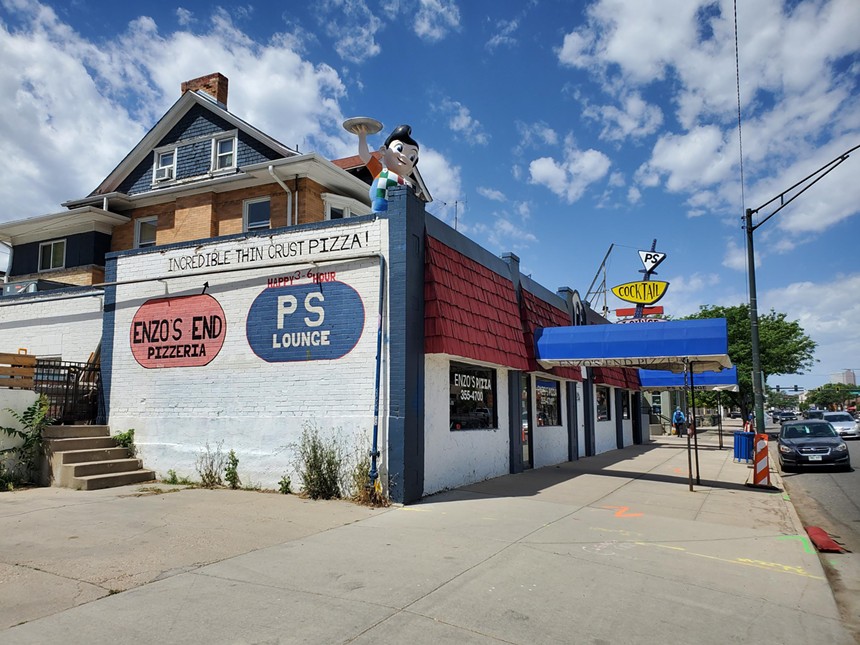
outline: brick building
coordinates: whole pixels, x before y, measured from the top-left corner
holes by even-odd
[[[391,499],[405,503],[453,486],[605,452],[645,440],[635,371],[542,367],[535,361],[534,336],[538,328],[604,322],[568,288],[553,292],[520,273],[516,255],[496,256],[426,212],[423,202],[406,189],[396,190],[385,214],[370,214],[367,179],[350,159],[331,162],[315,154],[298,154],[226,111],[227,79],[213,75],[183,84],[183,96],[91,195],[66,203],[62,213],[0,225],[0,236],[14,248],[9,280],[20,285],[46,279],[80,286],[23,292],[0,300],[0,352],[24,348],[32,354],[82,361],[99,345],[103,388],[102,416],[116,434],[134,427],[138,451],[148,468],[192,477],[200,448],[220,442],[237,453],[246,480],[273,488],[284,474],[294,473],[290,449],[308,426],[341,433],[348,445],[367,450],[376,435],[381,479]]]

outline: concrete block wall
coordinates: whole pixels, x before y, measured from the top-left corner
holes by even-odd
[[[118,433],[134,427],[136,442],[145,464],[163,477],[169,470],[196,479],[196,461],[208,442],[211,450],[221,441],[224,454],[233,448],[239,460],[239,476],[245,481],[275,489],[282,475],[290,474],[295,487],[299,483],[294,468],[294,448],[309,423],[325,433],[339,432],[348,448],[366,444],[372,430],[379,278],[379,254],[387,249],[387,220],[365,218],[267,235],[240,236],[194,245],[174,245],[109,257],[109,271],[118,283],[109,299],[105,325],[110,372],[103,374],[110,426]],[[160,368],[136,360],[135,353],[154,344],[140,343],[142,331],[134,322],[145,324],[157,301],[168,298],[173,336],[163,346],[188,344],[190,328],[182,303],[200,295],[208,281],[206,292],[223,310],[223,329],[209,351],[218,350],[207,364],[192,366],[187,358],[166,358]],[[275,319],[261,317],[260,298],[300,294],[291,313],[289,301],[282,308],[285,324],[319,322],[319,308],[324,309],[324,326],[333,338],[351,325],[356,328],[356,344],[342,356],[324,357],[325,348],[308,346],[296,360],[281,362],[272,346],[283,341]],[[301,296],[320,287],[322,293],[335,294],[335,282],[357,294],[362,311],[341,306],[337,298],[304,300]],[[269,343],[268,350],[260,350],[259,337]]]

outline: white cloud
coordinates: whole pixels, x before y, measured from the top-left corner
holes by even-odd
[[[195,21],[194,14],[190,10],[180,7],[179,6],[176,10],[177,19],[180,25],[184,27],[189,25]]]
[[[620,98],[620,107],[609,105],[598,106],[586,104],[582,113],[584,117],[594,120],[602,124],[601,138],[610,141],[622,141],[629,138],[638,139],[654,134],[663,123],[663,115],[661,110],[658,106],[646,103],[639,93],[634,92]]]
[[[451,164],[451,160],[432,148],[421,147],[419,169],[434,200],[429,206],[429,210],[448,223],[453,225],[454,219],[454,209],[444,207],[445,203],[453,205],[455,201],[459,201],[458,210],[458,216],[463,214],[463,200],[461,170],[460,166]],[[462,230],[462,225],[457,227]]]
[[[674,106],[677,123],[660,136],[647,163],[641,165],[635,177],[640,187],[666,186],[670,191],[694,194],[706,188],[714,196],[709,211],[723,217],[726,212],[741,212],[740,160],[737,127],[738,100],[735,74],[734,7],[727,2],[668,0],[636,4],[621,0],[600,0],[587,8],[585,24],[565,36],[557,53],[561,66],[585,70],[612,100],[605,105],[585,101],[584,114],[603,124],[602,138],[621,141],[646,137],[662,125],[640,97],[670,85],[672,93],[664,95]],[[737,5],[745,180],[754,205],[779,193],[834,156],[856,144],[860,115],[853,104],[856,89],[857,67],[846,69],[848,62],[860,52],[855,26],[860,24],[860,4],[854,0],[826,0],[792,3],[790,7],[773,0],[750,0]],[[860,197],[860,184],[842,176],[838,188],[818,193],[820,199],[804,199],[804,208],[787,211],[775,225],[796,236],[825,229],[856,213]],[[836,187],[837,172],[826,181]]]
[[[458,6],[454,0],[419,0],[419,9],[414,19],[413,26],[414,32],[421,38],[433,42],[439,41],[446,37],[449,31],[459,29],[460,14]]]
[[[747,253],[745,248],[738,245],[735,240],[730,239],[727,243],[722,265],[730,269],[741,271],[746,271],[747,265]],[[759,254],[756,255],[756,266],[759,266]]]
[[[448,114],[448,125],[451,130],[463,135],[462,139],[472,145],[486,145],[489,141],[489,136],[479,121],[472,117],[469,109],[461,103],[448,98],[444,98],[437,109]]]
[[[341,58],[349,62],[358,64],[368,61],[381,53],[381,47],[376,40],[376,34],[385,26],[375,9],[371,10],[364,0],[325,0],[317,6],[317,13],[320,25],[332,40],[335,50]]]
[[[472,228],[473,233],[485,239],[489,247],[500,253],[511,251],[519,251],[527,248],[539,240],[531,231],[513,223],[507,213],[496,214],[491,224],[479,223]]]
[[[486,187],[480,186],[476,188],[478,194],[490,200],[499,202],[503,202],[507,201],[506,196],[501,191]]]
[[[860,367],[856,359],[860,354],[860,335],[856,334],[857,326],[856,322],[860,317],[860,300],[845,295],[860,293],[860,273],[833,276],[825,282],[802,282],[791,284],[759,294],[760,311],[774,310],[785,314],[789,320],[797,320],[803,329],[818,345],[815,356],[823,364],[822,373],[827,374],[847,368]]]
[[[511,35],[516,32],[519,27],[519,20],[515,19],[511,20],[501,20],[496,23],[497,30],[486,44],[486,48],[491,51],[501,46],[513,46],[518,41]]]
[[[103,180],[162,114],[180,97],[180,82],[219,70],[231,80],[229,110],[287,145],[316,150],[324,154],[355,153],[356,143],[339,127],[343,119],[338,102],[346,90],[333,68],[307,62],[289,46],[291,37],[279,34],[266,45],[257,44],[233,24],[229,14],[218,9],[208,22],[198,19],[199,31],[161,32],[152,18],[138,18],[110,41],[97,44],[60,21],[52,10],[40,4],[13,6],[19,26],[12,32],[0,24],[0,91],[8,98],[0,129],[5,154],[17,160],[17,173],[0,176],[0,202],[16,206],[5,209],[0,218],[13,219],[59,211],[61,202],[81,197]],[[81,142],[86,140],[86,163],[68,163],[81,157]]]
[[[515,124],[519,137],[519,142],[514,152],[519,154],[528,149],[546,147],[555,147],[558,143],[558,136],[555,130],[543,122],[527,123],[518,120]]]
[[[530,178],[531,183],[545,186],[569,204],[576,202],[590,185],[606,176],[612,163],[606,155],[594,149],[578,150],[572,140],[568,139],[565,144],[564,158],[559,161],[550,157],[542,157],[532,161],[529,166]]]

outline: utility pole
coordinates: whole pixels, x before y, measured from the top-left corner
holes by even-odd
[[[761,360],[759,338],[759,322],[758,318],[754,252],[753,245],[753,232],[848,158],[852,152],[860,148],[860,144],[852,148],[760,206],[754,209],[745,209],[744,226],[746,233],[749,288],[749,303],[751,330],[752,372],[756,433],[765,434],[765,425],[763,395],[764,378],[761,369]],[[752,216],[779,199],[779,206],[754,226]],[[795,189],[799,190],[786,200],[786,196]]]

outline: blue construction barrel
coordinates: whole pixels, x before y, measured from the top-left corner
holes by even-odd
[[[754,441],[755,433],[739,431],[734,432],[734,462],[752,463],[754,459]]]

